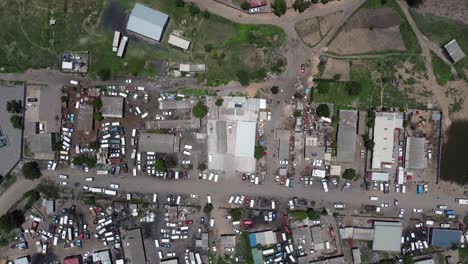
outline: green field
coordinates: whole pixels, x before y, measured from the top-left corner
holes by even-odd
[[[440,85],[444,85],[453,78],[452,77],[452,76],[450,68],[443,60],[434,53],[431,51],[432,68],[438,84]]]
[[[413,10],[412,9],[411,13],[418,27],[424,35],[441,47],[453,39],[456,39],[462,50],[467,54],[468,52],[468,26],[460,22],[451,19],[439,17],[433,15],[421,14]],[[455,64],[455,67],[459,76],[468,79],[467,74],[464,74],[464,70],[468,70],[468,57],[466,57]]]
[[[101,68],[110,69],[113,75],[131,74],[155,77],[157,68],[165,61],[180,63],[194,62],[207,64],[208,71],[205,76],[199,76],[199,80],[207,79],[209,85],[222,84],[234,79],[238,70],[243,69],[250,71],[261,69],[267,72],[278,71],[278,67],[274,67],[281,56],[273,51],[284,44],[285,35],[281,28],[264,25],[241,25],[212,14],[204,16],[203,11],[194,16],[190,15],[188,2],[184,7],[176,7],[175,1],[159,0],[155,1],[145,0],[139,2],[164,12],[170,16],[170,21],[161,44],[150,44],[141,40],[130,40],[124,59],[118,58],[111,49],[113,31],[100,25],[102,15],[111,2],[102,0],[89,0],[77,1],[65,0],[52,3],[47,0],[28,0],[22,13],[22,2],[18,0],[5,0],[0,3],[0,12],[3,29],[0,33],[0,56],[5,59],[0,61],[0,66],[7,72],[23,71],[29,68],[58,68],[58,55],[65,51],[89,51],[91,56],[90,74],[94,77]],[[189,53],[169,46],[166,41],[173,30],[181,30],[184,37],[192,41]],[[115,0],[112,5],[129,12],[134,4],[135,0]],[[262,61],[253,60],[255,52],[262,53],[263,57]],[[50,26],[48,21],[53,18],[57,20],[56,25]],[[207,44],[211,45],[211,49],[204,48]],[[25,29],[23,34],[20,24]]]
[[[365,59],[352,61],[350,70],[351,84],[354,83],[360,87],[360,93],[351,96],[348,90],[350,83],[341,82],[330,80],[318,80],[318,87],[313,89],[312,100],[316,102],[332,102],[336,104],[338,108],[343,109],[351,107],[353,108],[366,109],[370,106],[380,106],[381,102],[381,81],[383,81],[384,90],[383,95],[383,106],[406,107],[422,107],[414,100],[410,99],[402,88],[398,89],[391,85],[390,80],[395,77],[396,68],[402,67],[403,62],[400,57],[386,57],[388,58]]]

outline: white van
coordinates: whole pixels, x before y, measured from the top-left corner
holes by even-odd
[[[210,223],[210,227],[214,227],[215,224],[214,219],[215,218],[211,218]]]
[[[210,204],[212,203],[211,196],[209,195],[207,195],[207,203]]]
[[[406,193],[406,186],[404,185],[402,185],[402,193]]]
[[[78,81],[74,80],[70,80],[70,84],[73,85],[77,85],[80,83]]]
[[[231,196],[228,202],[229,204],[233,204],[232,203],[234,200],[235,199],[234,196]]]
[[[137,169],[135,166],[132,170],[133,177],[134,175],[136,178],[137,174]]]
[[[185,151],[184,149],[183,154],[189,156],[192,154],[188,151]]]
[[[276,202],[273,200],[271,200],[271,206],[272,210],[275,210],[276,208]]]
[[[174,179],[177,180],[179,179],[179,173],[177,170],[174,174]]]
[[[139,115],[141,114],[141,111],[139,107],[137,106],[136,105],[135,110],[138,116]]]
[[[162,251],[158,251],[158,255],[160,260],[162,260],[163,256],[163,255]]]
[[[85,178],[86,183],[87,182],[90,182],[94,180],[94,178],[92,177],[89,177]]]
[[[59,177],[61,179],[68,179],[68,175],[60,174]]]
[[[214,182],[217,183],[218,181],[218,176],[220,175],[216,174],[215,173]]]
[[[328,184],[327,180],[323,179],[325,180],[322,180],[322,187],[323,185],[324,192],[328,192],[329,191]]]
[[[136,135],[137,130],[135,129],[136,128],[132,129],[132,137],[135,137]]]
[[[250,202],[250,208],[253,208],[255,204],[255,200],[253,199],[251,199]]]
[[[157,201],[157,196],[158,196],[155,192],[153,195],[153,200],[152,198],[153,203],[156,203]]]
[[[236,196],[234,203],[237,204],[239,203],[240,197],[241,196]]]
[[[345,205],[341,203],[335,203],[334,206],[334,208],[339,209],[344,209],[345,207]]]
[[[142,120],[143,119],[147,117],[148,115],[148,114],[146,111],[145,113],[141,115]]]
[[[190,145],[184,145],[184,149],[192,150],[192,146]]]
[[[369,199],[369,200],[374,201],[378,201],[378,197],[374,196],[370,196]]]

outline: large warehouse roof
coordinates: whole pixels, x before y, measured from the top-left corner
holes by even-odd
[[[266,230],[268,231],[263,231],[249,234],[250,246],[252,247],[256,247],[258,243],[264,246],[272,245],[277,243],[277,241],[275,233],[271,230]]]
[[[131,261],[133,263],[146,263],[145,249],[143,243],[142,235],[140,227],[135,229],[127,230],[125,232],[126,234],[123,245],[124,245],[124,249],[125,257]]]
[[[373,151],[372,164],[372,169],[380,169],[383,163],[392,163],[393,152],[394,142],[394,135],[395,129],[403,129],[403,113],[398,113],[378,112],[376,114],[374,130],[374,141],[375,143]]]
[[[357,136],[357,130],[358,112],[353,110],[340,110],[339,114],[340,118],[338,129],[337,155],[337,160],[341,162],[350,162],[354,161],[354,157],[355,153]]]
[[[279,141],[278,159],[282,160],[289,160],[289,156],[290,152],[289,150],[290,136],[290,131],[286,129],[277,129],[276,132],[276,137]]]
[[[453,246],[453,244],[456,244],[460,242],[460,238],[462,233],[463,232],[459,230],[447,229],[432,229],[432,236],[431,245],[433,246],[449,248]]]
[[[407,138],[406,147],[406,166],[407,168],[416,169],[422,169],[427,168],[427,159],[425,153],[425,138],[415,137],[409,137]]]
[[[144,133],[140,133],[138,144],[139,152],[145,152],[168,153],[173,153],[179,151],[179,147],[178,138],[171,134],[166,134],[146,133],[142,132]]]
[[[127,30],[132,31],[139,34],[149,38],[157,41],[161,41],[163,34],[169,18],[169,16],[161,12],[140,4],[136,3],[130,15],[127,26]]]
[[[374,233],[373,246],[373,250],[380,251],[401,252],[401,244],[402,224],[398,222],[388,222],[376,221],[374,224]]]
[[[104,96],[101,98],[102,104],[101,112],[103,116],[103,117],[118,118],[122,118],[123,116],[124,98],[122,97],[114,97]]]
[[[255,142],[256,134],[256,124],[257,123],[253,122],[237,121],[236,141],[235,156],[240,157],[254,157]]]

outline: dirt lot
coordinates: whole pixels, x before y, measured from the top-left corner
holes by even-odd
[[[298,33],[300,37],[306,44],[311,45],[316,45],[342,17],[342,12],[338,12],[330,14],[320,17],[316,17],[305,19],[300,21],[295,24],[295,29]]]
[[[329,48],[330,51],[340,54],[354,54],[383,51],[388,50],[405,50],[404,43],[399,28],[400,18],[397,12],[391,8],[383,7],[385,8],[371,9],[362,9],[355,14],[348,22],[341,32],[337,36],[331,44]]]
[[[418,8],[418,11],[448,18],[457,20],[468,24],[468,4],[466,0],[446,0],[442,1],[438,0],[426,0],[423,5]]]
[[[339,74],[340,76],[339,80],[342,81],[349,81],[350,79],[350,62],[347,60],[339,60],[331,59],[332,58],[328,59],[323,73],[321,78],[328,79],[334,79],[335,75]]]

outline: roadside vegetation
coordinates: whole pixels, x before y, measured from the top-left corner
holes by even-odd
[[[452,76],[450,68],[443,60],[434,53],[431,50],[431,56],[433,72],[436,78],[436,80],[438,84],[443,86],[444,85],[452,79]]]
[[[34,180],[42,176],[41,169],[40,171],[39,165],[36,161],[32,161],[24,164],[23,164],[22,168],[22,172],[26,179]]]
[[[15,0],[7,0],[0,3],[3,29],[0,33],[1,56],[0,68],[6,72],[24,71],[29,68],[59,68],[59,54],[65,51],[89,51],[92,58],[89,71],[91,76],[105,80],[117,75],[127,74],[136,76],[140,75],[154,77],[164,74],[164,60],[170,60],[177,63],[206,63],[208,72],[196,75],[197,80],[204,81],[209,85],[220,85],[236,79],[238,70],[246,70],[250,73],[260,70],[273,73],[284,70],[275,66],[282,55],[274,50],[283,45],[285,38],[283,30],[276,26],[262,25],[241,25],[210,13],[184,1],[144,0],[139,2],[168,14],[170,19],[161,44],[151,44],[131,37],[124,58],[119,58],[112,50],[113,28],[121,25],[116,22],[125,20],[124,12],[130,12],[136,1],[132,0],[106,1],[102,0],[62,1],[52,4],[46,0],[37,0],[34,5],[28,5],[23,12],[22,2]],[[188,53],[166,44],[172,30],[181,30],[183,36],[192,42]],[[256,52],[265,56],[262,61],[257,60]],[[49,25],[49,19],[56,19],[56,25]],[[256,80],[254,75],[250,80]]]
[[[235,254],[237,257],[241,257],[245,258],[245,263],[249,264],[253,264],[254,263],[251,249],[250,247],[249,234],[247,231],[244,231],[238,238],[235,250]]]
[[[415,10],[411,10],[411,14],[421,32],[432,41],[441,47],[453,39],[456,39],[462,50],[464,50],[466,54],[468,50],[468,25],[459,22],[451,19],[436,16],[428,14],[422,14]],[[454,65],[454,66],[457,71],[458,75],[468,81],[468,74],[463,71],[468,71],[468,57],[466,57]]]

